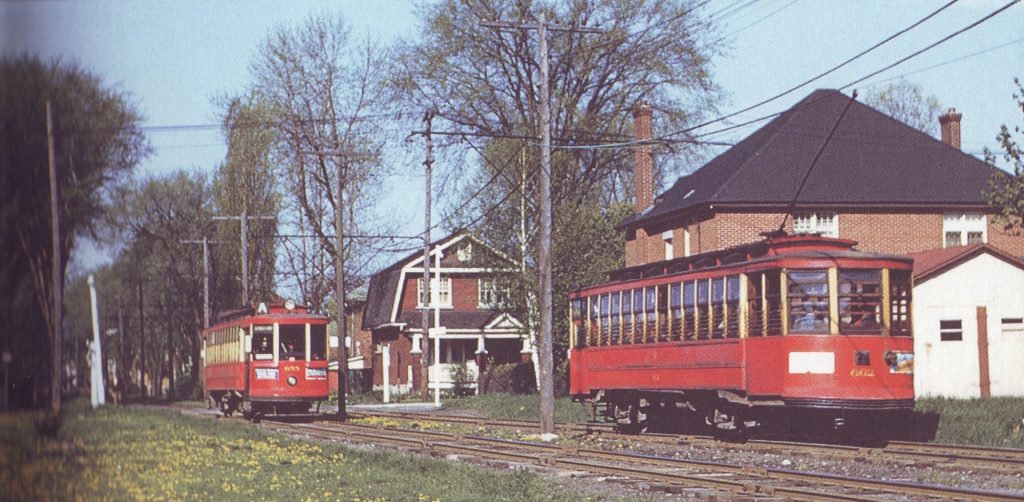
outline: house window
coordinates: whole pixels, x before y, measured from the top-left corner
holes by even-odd
[[[478,308],[499,308],[508,305],[508,289],[498,284],[497,280],[493,278],[478,278]]]
[[[665,231],[662,235],[664,243],[665,260],[669,260],[674,257],[673,238],[673,233],[670,229],[669,231]]]
[[[436,306],[441,307],[452,307],[451,296],[451,277],[442,277],[440,280],[440,285],[438,288],[438,283],[436,278],[432,278],[430,282],[431,285],[432,301],[429,306],[432,307]],[[422,278],[417,278],[417,294],[418,302],[417,307],[422,308],[426,306],[424,300],[423,282]]]
[[[962,320],[940,320],[940,341],[962,341]]]
[[[839,237],[838,222],[838,218],[835,212],[815,211],[810,212],[798,212],[793,214],[793,234],[820,234],[824,236],[837,238]]]
[[[467,243],[457,249],[457,259],[461,262],[472,260],[472,243]]]
[[[1002,332],[1004,334],[1024,334],[1024,318],[1020,317],[1013,318],[1001,318]]]
[[[987,242],[987,219],[985,215],[981,213],[945,213],[943,219],[944,247],[978,244]]]

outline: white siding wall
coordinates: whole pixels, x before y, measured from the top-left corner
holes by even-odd
[[[962,398],[975,398],[980,396],[977,317],[976,307],[987,306],[987,325],[989,348],[989,370],[992,396],[1024,396],[1024,333],[1003,334],[1001,322],[1002,317],[1024,317],[1024,271],[986,253],[973,258],[919,285],[914,288],[915,392],[918,397],[939,396]],[[940,341],[939,320],[962,320],[963,341]]]

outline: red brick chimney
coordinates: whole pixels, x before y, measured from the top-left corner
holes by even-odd
[[[959,150],[961,147],[961,142],[960,123],[962,114],[956,112],[955,108],[949,108],[947,112],[939,117],[941,132],[941,138],[942,142]]]
[[[635,165],[634,169],[636,197],[635,204],[635,212],[639,214],[649,207],[653,201],[654,182],[653,175],[654,167],[652,145],[648,143],[640,145],[634,147]],[[652,108],[647,104],[642,102],[633,108],[634,122],[634,136],[637,141],[652,140]]]

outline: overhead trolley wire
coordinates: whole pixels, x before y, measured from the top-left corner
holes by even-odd
[[[837,89],[842,90],[853,86],[922,54],[927,51],[978,26],[984,22],[1001,13],[1022,0],[1013,0],[976,21],[946,36],[931,44],[880,69],[841,86]],[[713,131],[695,135],[697,137],[702,137],[717,134],[772,118],[789,111],[812,104],[825,97],[823,96],[782,111],[768,114],[753,119]],[[697,126],[667,134],[666,137],[690,132],[694,130],[749,110],[770,100],[766,100],[761,103],[730,114]],[[953,0],[939,9],[943,9],[959,0]],[[798,86],[778,96],[781,96],[792,91],[800,86]],[[933,16],[939,11],[935,11],[927,17]]]

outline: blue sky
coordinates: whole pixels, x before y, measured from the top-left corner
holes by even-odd
[[[275,25],[295,25],[311,15],[343,13],[357,35],[366,35],[386,43],[400,36],[414,36],[418,30],[415,2],[394,0],[322,2],[169,2],[41,1],[0,3],[0,49],[6,54],[28,52],[78,63],[130,94],[149,126],[218,123],[217,97],[241,93],[250,82],[249,65],[260,42]],[[947,2],[916,0],[759,0],[726,19],[720,33],[728,36],[729,49],[713,61],[714,80],[727,94],[720,112],[729,112],[760,101],[817,74],[907,26]],[[1023,119],[1011,100],[1013,76],[1024,78],[1024,5],[1018,4],[984,24],[924,54],[857,86],[862,95],[875,83],[901,75],[938,98],[945,107],[956,107],[962,114],[963,149],[974,154],[994,145],[1000,124],[1020,124]],[[1003,5],[1006,1],[962,0],[930,21],[843,69],[768,105],[737,117],[737,121],[783,110],[818,87],[838,87],[880,68],[959,29]],[[224,157],[227,148],[219,131],[214,129],[184,132],[152,132],[149,137],[156,151],[140,168],[147,173],[168,172],[182,167],[211,171]],[[402,199],[389,207],[410,235],[422,228],[422,179],[408,175],[419,168],[420,158],[410,154],[407,166],[400,166],[393,187]],[[752,126],[708,139],[734,141],[752,132]],[[713,0],[704,8],[707,14],[742,2]],[[102,260],[102,252],[90,251],[78,259],[88,263]],[[993,50],[955,62],[950,61],[987,49]]]

